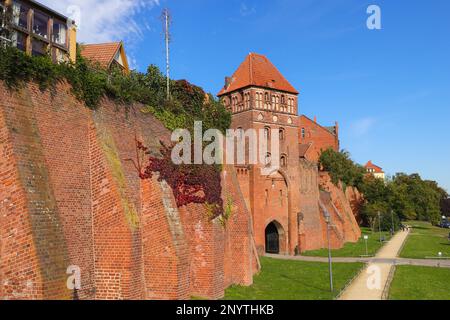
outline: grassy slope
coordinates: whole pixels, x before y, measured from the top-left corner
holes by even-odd
[[[407,240],[407,241],[400,255],[403,258],[414,258],[419,259],[429,257],[437,257],[438,252],[442,252],[443,256],[450,257],[450,242],[448,239],[449,229],[443,229],[435,227],[428,223],[414,221],[407,224],[413,227],[413,229]]]
[[[365,241],[362,236],[357,243],[346,243],[342,249],[332,250],[332,255],[335,257],[359,257],[366,254]],[[375,255],[382,246],[380,242],[380,237],[378,232],[374,232],[369,228],[361,228],[362,234],[365,235],[369,235],[368,244],[368,252],[371,256]],[[302,255],[309,256],[328,257],[328,249],[320,249],[322,250],[309,251],[302,254]],[[389,240],[390,236],[389,232],[382,232],[382,234],[386,240]]]
[[[254,300],[258,299],[267,300],[329,300],[334,298],[339,292],[356,274],[364,265],[359,263],[343,264],[333,263],[335,292],[333,295],[329,289],[329,276],[327,263],[320,263],[280,260],[272,259],[263,257],[261,260],[262,264],[262,270],[260,274],[254,277],[254,285],[249,287],[235,286],[227,289],[225,299],[230,300]]]
[[[450,300],[450,269],[412,266],[398,266],[390,290],[390,299],[395,300]]]

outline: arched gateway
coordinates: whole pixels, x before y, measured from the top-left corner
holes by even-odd
[[[282,251],[283,244],[282,244],[284,233],[281,225],[275,221],[273,221],[266,227],[265,232],[265,249],[266,253],[275,254],[280,254],[281,249]]]

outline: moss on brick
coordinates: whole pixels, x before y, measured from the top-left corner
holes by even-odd
[[[121,160],[120,160],[118,151],[115,145],[113,137],[105,127],[98,121],[95,122],[98,133],[98,138],[113,177],[117,185],[122,206],[129,226],[134,230],[139,226],[139,217],[136,209],[133,203],[131,202],[126,193],[127,188],[126,184],[126,180]]]

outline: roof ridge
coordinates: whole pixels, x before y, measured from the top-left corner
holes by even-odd
[[[301,115],[300,116],[300,117],[304,117],[318,126],[324,130],[336,136],[336,134],[334,134],[327,129],[326,126],[321,125],[320,123],[315,121],[304,114],[303,114]],[[335,128],[336,126],[336,125],[334,126],[330,126]]]
[[[253,86],[280,91],[297,95],[299,93],[283,75],[275,65],[264,55],[250,52],[234,73],[233,76],[233,81],[228,87],[224,86],[218,94],[219,96],[245,88]]]
[[[249,56],[249,69],[250,83],[253,84],[254,84],[253,77],[253,68],[252,53],[250,53]]]
[[[122,41],[113,41],[111,42],[95,43],[83,43],[80,45],[85,46],[89,46],[100,45],[117,44],[121,44],[124,42]]]

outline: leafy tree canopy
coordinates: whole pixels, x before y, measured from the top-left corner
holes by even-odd
[[[450,202],[448,193],[443,189],[434,181],[423,180],[418,173],[409,175],[400,172],[390,179],[384,181],[366,173],[365,169],[352,161],[348,152],[337,152],[332,149],[329,149],[322,152],[319,163],[322,170],[328,171],[334,184],[339,186],[339,181],[343,182],[346,186],[352,186],[357,188],[364,194],[364,204],[362,210],[362,215],[366,224],[374,227],[378,219],[378,213],[381,214],[382,223],[388,231],[392,226],[392,220],[398,224],[399,220],[408,220],[415,219],[429,221],[435,224],[439,223],[442,214],[450,215]]]

